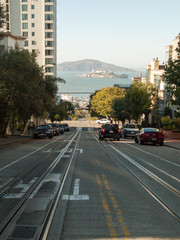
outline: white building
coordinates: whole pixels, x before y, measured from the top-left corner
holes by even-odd
[[[170,108],[172,112],[172,118],[174,118],[178,106],[174,105],[172,105],[170,101],[170,97],[166,90],[165,86],[164,77],[164,71],[165,65],[160,65],[159,62],[158,58],[154,58],[151,64],[151,65],[146,66],[146,80],[154,85],[157,91],[159,100],[158,105],[158,109],[157,116],[154,116],[157,119],[153,120],[153,115],[151,116],[152,118],[150,121],[151,122],[155,122],[159,121],[160,123],[161,116],[163,116],[165,108],[166,107],[170,107]],[[178,43],[180,40],[180,34],[177,36],[176,36],[172,43],[172,45],[166,46],[165,59],[165,64],[167,64],[170,57],[171,58],[174,60],[177,59],[177,55],[176,48],[178,47]]]
[[[24,37],[13,35],[9,33],[6,33],[4,34],[2,39],[0,39],[0,50],[2,51],[7,50],[11,48],[13,48],[14,50],[15,46],[17,46],[22,49],[23,49],[24,45],[24,41],[27,39]]]
[[[32,52],[37,52],[38,54],[37,61],[39,65],[44,67],[44,71],[46,75],[56,75],[56,0],[0,0],[0,3],[3,4],[7,13],[6,16],[6,22],[4,26],[4,31],[9,32],[14,35],[26,37],[26,39],[24,42],[24,48]]]

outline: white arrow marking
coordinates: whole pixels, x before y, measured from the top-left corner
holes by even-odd
[[[89,195],[79,195],[79,191],[80,179],[75,179],[74,188],[73,195],[63,195],[63,198],[61,199],[66,200],[89,200]]]

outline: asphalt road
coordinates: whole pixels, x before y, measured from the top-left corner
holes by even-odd
[[[124,139],[120,141],[98,141],[98,127],[94,122],[84,121],[73,121],[71,125],[71,131],[51,139],[41,139],[32,141],[22,145],[17,145],[0,151],[0,233],[0,239],[42,239],[55,240],[60,239],[64,240],[83,239],[180,239],[180,201],[179,169],[180,165],[179,150],[164,146],[144,145],[135,144],[133,139]]]

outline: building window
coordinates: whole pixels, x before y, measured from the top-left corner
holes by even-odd
[[[27,2],[27,0],[22,0],[22,2]]]
[[[35,14],[31,14],[31,18],[34,19],[35,18]]]
[[[48,47],[53,47],[54,43],[53,45],[53,41],[45,41],[45,46]]]
[[[22,11],[28,11],[28,5],[22,5]]]
[[[22,14],[22,20],[28,20],[28,14]]]
[[[53,29],[53,24],[45,23],[45,29]]]
[[[24,41],[24,46],[27,47],[28,45],[28,41],[26,41],[28,40]]]
[[[22,23],[22,29],[28,29],[28,23]]]
[[[53,68],[51,67],[46,67],[45,70],[46,74],[48,72],[53,72]]]
[[[31,5],[31,8],[32,10],[35,9],[35,5]]]
[[[36,45],[36,41],[32,41],[32,45]]]
[[[32,49],[32,53],[35,53],[36,52],[35,49]]]
[[[53,58],[46,58],[45,60],[45,64],[53,64]]]
[[[35,32],[32,32],[32,36],[35,36]]]
[[[21,34],[25,37],[28,37],[28,32],[24,32]]]
[[[54,0],[45,0],[45,2],[54,2]]]
[[[52,13],[53,9],[53,5],[45,5],[45,11],[51,11]]]
[[[45,56],[49,56],[53,55],[53,50],[45,50]]]
[[[54,19],[54,15],[52,14],[45,14],[45,20],[53,20]]]
[[[45,32],[45,38],[53,38],[53,33],[51,32]]]
[[[35,27],[35,23],[32,23],[31,26],[34,27]]]

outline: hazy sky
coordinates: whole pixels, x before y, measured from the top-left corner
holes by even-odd
[[[180,33],[180,0],[57,0],[57,32],[57,59],[58,63],[69,61],[73,61],[85,59],[94,59],[118,65],[118,66],[135,68],[144,67],[151,62],[154,57],[159,57],[161,64],[164,60],[165,52],[165,46],[172,44],[173,39]]]

